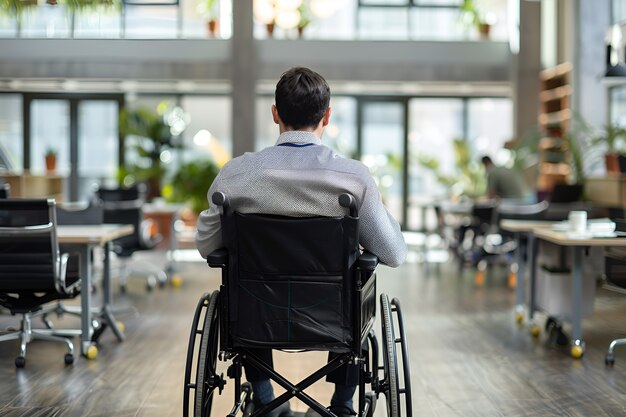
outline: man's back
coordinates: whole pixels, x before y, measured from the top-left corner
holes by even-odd
[[[528,191],[520,174],[513,170],[508,168],[495,166],[488,171],[487,179],[488,185],[488,191],[492,192],[498,197],[506,199],[522,199],[528,197]]]
[[[337,198],[341,194],[347,192],[353,195],[359,204],[359,211],[361,219],[361,245],[375,253],[384,262],[395,266],[403,261],[406,249],[397,223],[382,206],[377,188],[367,168],[360,162],[342,157],[326,146],[322,145],[320,139],[310,133],[297,131],[282,133],[276,145],[255,153],[247,153],[231,161],[224,167],[209,190],[209,194],[219,190],[227,194],[234,208],[243,213],[255,213],[276,214],[297,217],[320,216],[340,216],[345,214],[345,210],[339,206]],[[212,208],[207,212],[203,212],[198,223],[197,245],[204,257],[222,241],[210,235],[210,229],[201,226],[219,221],[219,214]]]

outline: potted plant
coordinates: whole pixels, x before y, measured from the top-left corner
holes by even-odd
[[[52,173],[56,171],[57,159],[57,150],[51,147],[46,148],[45,156],[45,160],[46,170],[48,173]]]
[[[297,29],[299,38],[303,37],[304,30],[311,22],[313,18],[312,11],[311,13],[310,5],[308,0],[304,0],[300,6],[299,6],[298,10],[300,14],[300,20],[297,26]]]
[[[595,145],[605,146],[605,164],[607,173],[616,174],[620,174],[620,151],[622,148],[622,140],[626,139],[626,129],[617,124],[607,123],[604,127],[602,132],[596,135],[592,143]]]
[[[482,18],[480,13],[476,6],[475,0],[463,0],[463,2],[460,6],[460,8],[463,13],[463,17],[466,22],[475,27],[479,34],[482,39],[489,39],[491,27],[491,24]]]
[[[170,109],[165,101],[158,106],[156,111],[145,108],[141,108],[130,110],[125,109],[120,112],[119,123],[120,133],[126,137],[125,143],[127,149],[133,151],[136,155],[135,160],[120,169],[118,175],[121,185],[127,186],[140,182],[148,183],[148,200],[161,196],[161,183],[165,175],[166,169],[165,165],[171,157],[171,150],[181,148],[180,135],[184,130],[189,122],[189,116],[178,107]]]
[[[212,37],[216,37],[218,29],[219,16],[218,3],[219,0],[200,0],[200,1],[197,7],[198,12],[202,17],[206,19],[207,23],[208,32]]]
[[[14,19],[19,24],[21,21],[22,14],[29,9],[37,7],[37,0],[0,0],[0,15],[6,15],[10,18]]]
[[[207,192],[209,188],[219,171],[218,165],[210,159],[191,161],[182,165],[168,184],[163,189],[163,195],[169,202],[180,202],[189,204],[190,208],[196,216],[202,211],[208,208]]]

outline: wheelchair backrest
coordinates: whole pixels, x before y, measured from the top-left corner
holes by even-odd
[[[228,252],[228,268],[227,293],[229,332],[234,346],[283,348],[290,349],[349,349],[352,338],[354,264],[358,254],[358,217],[319,217],[303,218],[258,214],[246,214],[225,210],[222,219],[222,235],[224,244]]]

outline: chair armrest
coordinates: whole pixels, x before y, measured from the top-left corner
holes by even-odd
[[[370,271],[374,271],[377,266],[380,262],[378,257],[372,253],[367,251],[363,251],[363,252],[359,257],[357,261],[357,265],[359,269],[364,270]]]
[[[207,263],[210,267],[215,268],[219,268],[227,266],[228,262],[228,253],[226,249],[222,248],[214,251],[210,253],[207,257]]]

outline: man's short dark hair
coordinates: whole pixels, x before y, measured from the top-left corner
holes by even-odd
[[[329,106],[330,98],[330,89],[325,79],[317,73],[305,67],[293,67],[283,73],[276,86],[275,95],[275,104],[280,118],[284,125],[293,129],[310,128],[318,125]]]

